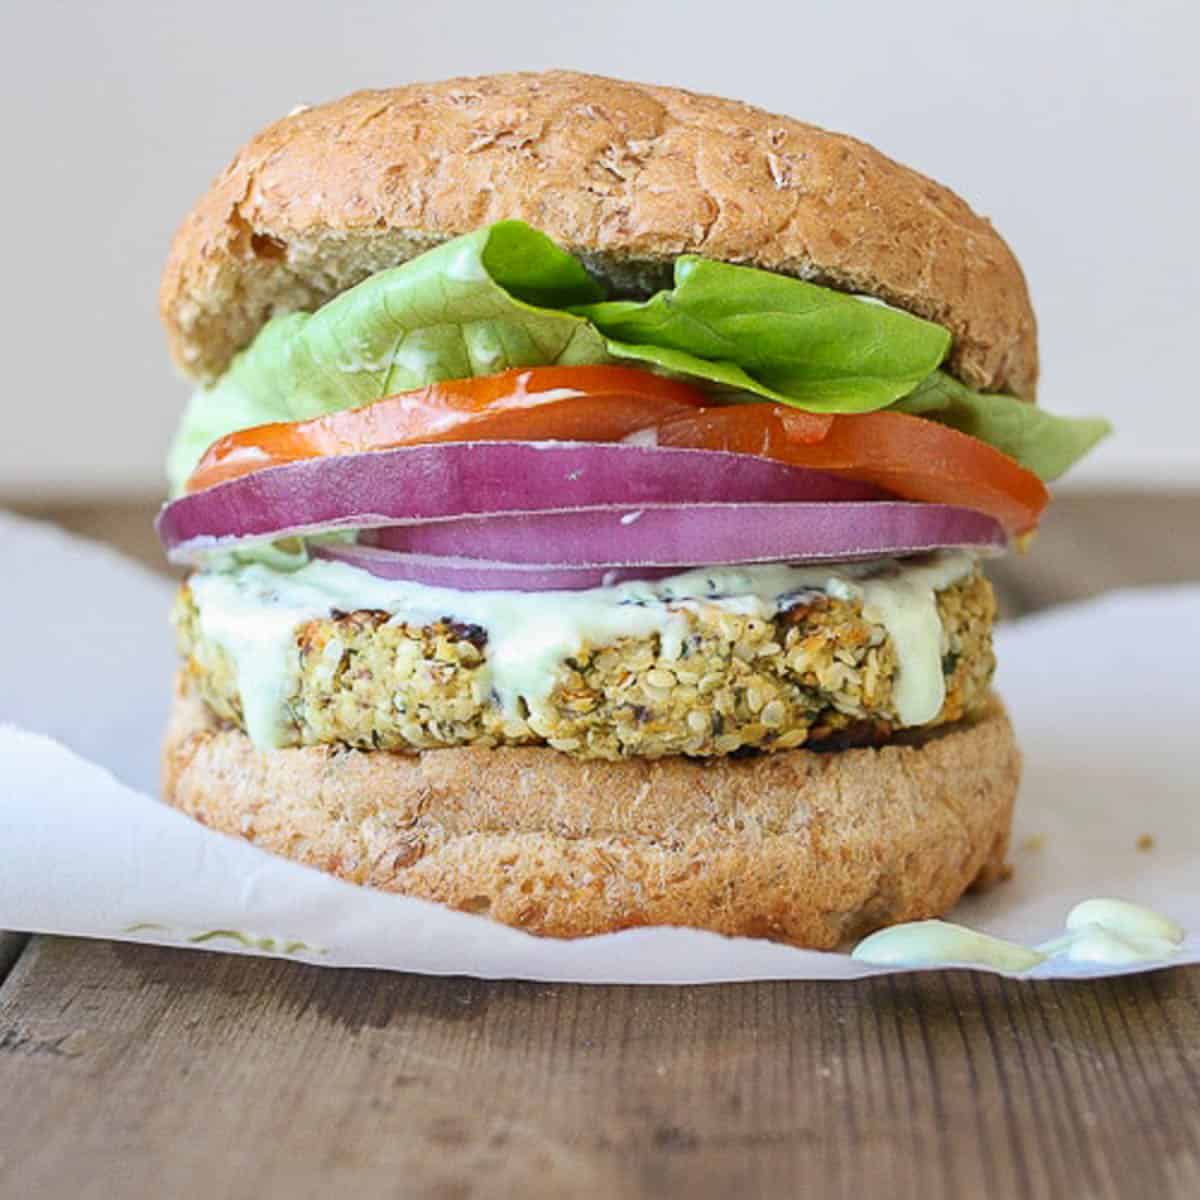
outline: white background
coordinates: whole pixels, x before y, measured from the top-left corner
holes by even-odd
[[[5,286],[0,289],[4,396],[0,443],[0,498],[145,493],[158,489],[161,456],[187,389],[172,374],[156,322],[156,280],[172,229],[211,178],[258,127],[294,107],[362,87],[502,69],[570,66],[732,95],[861,137],[955,188],[996,223],[1025,264],[1041,321],[1044,405],[1065,412],[1102,412],[1117,420],[1120,434],[1076,473],[1075,483],[1200,483],[1200,111],[1200,4],[1014,0],[986,5],[929,0],[830,4],[627,0],[383,3],[251,2],[20,4],[2,0],[0,38]]]

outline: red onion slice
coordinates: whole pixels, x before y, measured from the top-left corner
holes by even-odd
[[[383,529],[372,535],[375,545],[314,547],[318,556],[349,562],[380,576],[469,590],[568,590],[605,585],[631,578],[654,578],[692,568],[767,563],[841,562],[881,557],[899,557],[945,548],[967,548],[983,553],[1000,552],[1006,545],[1006,533],[996,520],[974,511],[950,506],[901,502],[787,503],[766,504],[675,504],[638,508],[628,506],[471,519]]]
[[[163,507],[155,526],[172,562],[189,563],[206,551],[235,548],[240,542],[473,516],[520,513],[598,505],[754,501],[866,501],[887,495],[871,486],[745,454],[622,444],[559,442],[462,442],[433,444],[315,459],[263,470],[176,500]]]
[[[568,511],[471,518],[378,530],[367,537],[379,547],[415,554],[478,558],[515,563],[589,564],[623,566],[643,564],[680,567],[757,562],[829,560],[903,555],[950,547],[1001,549],[1007,544],[1005,531],[993,518],[969,509],[937,504],[880,501],[865,503],[732,503],[668,504],[638,507],[626,505]]]
[[[518,564],[477,559],[411,554],[364,545],[333,544],[312,546],[312,553],[318,558],[342,562],[362,569],[380,578],[469,591],[568,591],[610,586],[633,579],[656,579],[679,573],[678,567],[616,567],[601,565]]]

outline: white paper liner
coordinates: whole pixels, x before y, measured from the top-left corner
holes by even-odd
[[[174,655],[166,617],[172,585],[108,550],[44,526],[0,514],[0,554],[6,566],[0,597],[0,809],[0,927],[290,957],[324,965],[572,982],[663,984],[762,979],[846,979],[901,970],[866,966],[843,954],[803,951],[766,942],[677,929],[642,929],[570,942],[542,939],[436,905],[357,888],[206,829],[153,800]],[[1027,764],[1013,840],[1014,879],[959,906],[953,919],[1002,937],[1033,944],[1060,935],[1065,914],[1078,900],[1110,895],[1143,903],[1175,918],[1190,934],[1178,954],[1163,962],[1120,967],[1049,960],[1026,978],[1102,976],[1200,961],[1200,699],[1200,585],[1125,592],[1027,619],[998,631],[999,686],[1014,717]]]

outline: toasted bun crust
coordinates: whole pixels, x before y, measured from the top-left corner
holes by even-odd
[[[889,923],[944,914],[970,885],[991,883],[1003,872],[1020,761],[1009,722],[997,700],[979,720],[930,736],[924,742],[821,754],[803,750],[708,763],[679,759],[582,762],[543,748],[436,750],[415,755],[317,748],[258,751],[239,730],[221,726],[180,681],[164,750],[165,800],[215,829],[247,838],[262,847],[360,884],[441,902],[544,935],[572,937],[656,924],[688,926],[829,949]]]
[[[401,262],[441,240],[503,218],[523,218],[581,256],[619,289],[636,292],[663,285],[670,260],[685,251],[752,265],[871,295],[946,326],[955,335],[949,368],[972,387],[1033,399],[1037,375],[1036,325],[1019,265],[997,232],[953,193],[858,141],[737,102],[565,71],[507,74],[359,93],[290,115],[266,128],[239,153],[189,215],[174,239],[161,287],[161,310],[175,361],[198,379],[214,379],[274,312],[314,308],[375,271]]]

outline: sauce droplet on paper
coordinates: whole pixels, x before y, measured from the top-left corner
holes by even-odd
[[[1050,959],[1063,958],[1070,962],[1121,965],[1160,961],[1178,952],[1186,932],[1168,917],[1140,905],[1117,899],[1099,898],[1079,902],[1067,915],[1065,935],[1032,948],[984,934],[953,923],[937,920],[914,921],[878,931],[860,942],[853,951],[854,959],[877,965],[937,966],[942,965],[983,965],[998,971],[1024,973]]]
[[[946,963],[982,964],[999,970],[1019,972],[1029,970],[1043,961],[1043,955],[1022,945],[977,932],[963,926],[939,920],[926,920],[906,923],[878,931],[860,942],[853,951],[853,958],[876,965],[936,965]]]

